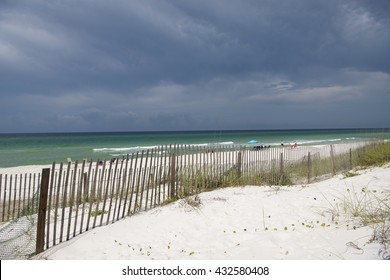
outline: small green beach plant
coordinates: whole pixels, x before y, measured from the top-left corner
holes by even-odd
[[[345,172],[343,174],[344,178],[348,178],[357,176],[360,174],[350,171]]]
[[[102,210],[98,210],[98,211],[93,210],[92,212],[91,210],[91,217],[99,216],[99,215],[103,214],[103,211]],[[104,214],[107,214],[108,212],[109,211],[104,211]]]

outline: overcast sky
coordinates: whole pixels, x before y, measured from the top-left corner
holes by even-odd
[[[184,130],[332,128],[390,127],[390,0],[159,0],[0,0],[0,133],[19,132]]]

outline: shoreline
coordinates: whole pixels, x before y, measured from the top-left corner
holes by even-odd
[[[50,164],[54,161],[58,162],[65,161],[70,158],[74,161],[78,160],[80,163],[83,159],[94,160],[102,160],[114,157],[120,158],[128,154],[163,146],[165,151],[172,145],[191,147],[191,149],[209,149],[216,148],[222,145],[247,146],[251,141],[258,145],[270,146],[277,149],[283,141],[287,145],[296,142],[299,146],[304,147],[358,142],[363,141],[371,141],[375,139],[390,140],[390,130],[381,131],[376,129],[365,131],[359,129],[343,130],[324,129],[326,130],[301,130],[249,131],[245,130],[231,131],[214,131],[182,133],[178,132],[144,133],[92,133],[82,136],[76,133],[32,135],[0,137],[0,167],[4,168],[25,165],[43,165]]]

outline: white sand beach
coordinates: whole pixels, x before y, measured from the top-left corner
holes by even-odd
[[[375,211],[378,201],[390,205],[390,164],[386,166],[354,171],[356,176],[350,177],[340,175],[325,181],[311,184],[281,187],[271,186],[267,187],[251,186],[218,189],[186,200],[182,200],[129,217],[110,225],[96,228],[52,248],[35,257],[35,259],[68,260],[209,260],[213,259],[226,260],[281,260],[285,259],[306,260],[376,260],[390,257],[389,249],[380,243],[380,227],[373,225],[363,225],[360,217],[354,217],[349,211],[363,206],[362,211]],[[385,223],[389,231],[390,216]]]

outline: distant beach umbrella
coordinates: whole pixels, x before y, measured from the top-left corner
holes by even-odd
[[[258,142],[255,140],[251,140],[247,142],[249,143],[247,144],[254,144]]]

